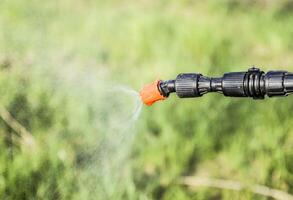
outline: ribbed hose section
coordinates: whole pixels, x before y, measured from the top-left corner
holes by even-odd
[[[198,91],[198,80],[201,75],[201,74],[188,73],[186,74],[179,74],[176,79],[175,84],[176,93],[178,97],[183,98],[197,97],[201,96],[199,92]]]
[[[228,73],[224,74],[223,78],[222,83],[223,92],[225,96],[240,97],[251,97],[255,99],[263,99],[265,95],[264,82],[264,72],[259,70],[258,68],[252,68],[245,72],[236,72]]]
[[[264,84],[265,84],[264,79],[264,72],[254,68],[250,69],[252,70],[249,70],[245,77],[244,84],[245,92],[247,96],[252,97],[255,99],[263,99],[265,95]]]

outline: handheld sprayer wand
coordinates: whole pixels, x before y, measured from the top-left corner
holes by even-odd
[[[145,104],[150,106],[157,101],[166,99],[172,93],[176,93],[179,98],[187,98],[200,97],[209,92],[217,92],[229,97],[251,97],[254,99],[264,99],[267,94],[268,97],[281,96],[286,96],[293,93],[293,74],[286,71],[270,71],[266,73],[257,68],[253,67],[246,72],[234,72],[226,73],[221,77],[217,78],[207,77],[197,73],[187,73],[179,74],[175,80],[171,80],[163,81],[159,80],[142,88],[140,92],[141,99]]]

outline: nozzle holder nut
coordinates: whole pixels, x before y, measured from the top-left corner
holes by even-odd
[[[175,88],[177,96],[181,98],[199,97],[202,96],[199,91],[198,88],[198,81],[201,75],[202,74],[190,73],[185,73],[183,74],[179,74],[176,79],[175,82]]]

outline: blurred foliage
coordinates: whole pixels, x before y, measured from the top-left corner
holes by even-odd
[[[174,78],[179,72],[196,72],[216,76],[228,71],[246,70],[251,65],[261,66],[263,70],[282,69],[293,71],[293,0],[274,1],[270,0],[212,0],[204,1],[186,0],[182,1],[110,0],[106,1],[82,0],[41,1],[2,0],[0,4],[0,94],[1,105],[6,107],[16,119],[32,133],[40,145],[35,151],[23,151],[13,136],[15,133],[2,120],[0,124],[0,199],[97,199],[101,191],[94,193],[87,187],[78,181],[78,176],[88,163],[84,149],[90,148],[81,141],[95,138],[91,132],[94,121],[91,105],[96,100],[92,96],[78,97],[83,93],[76,89],[74,96],[68,96],[66,89],[59,87],[54,78],[53,68],[61,70],[65,67],[82,69],[91,68],[99,71],[105,79],[124,84],[139,89],[143,84],[159,77],[163,79]],[[182,100],[172,97],[166,101],[144,109],[136,128],[138,133],[135,139],[127,166],[127,174],[118,184],[117,190],[108,189],[111,194],[102,198],[116,199],[266,199],[245,191],[237,192],[205,188],[199,188],[195,192],[177,183],[180,177],[188,175],[206,176],[237,180],[249,184],[263,184],[293,194],[293,119],[292,115],[293,105],[292,97],[257,101],[246,99],[229,99],[212,94],[199,99]]]

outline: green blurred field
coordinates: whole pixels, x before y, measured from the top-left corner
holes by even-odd
[[[200,72],[207,75],[216,76],[228,71],[242,71],[253,65],[260,66],[263,70],[276,69],[293,70],[293,0],[272,1],[268,0],[250,0],[246,1],[234,0],[183,1],[111,0],[106,1],[82,0],[59,0],[45,1],[1,0],[0,8],[0,105],[5,108],[25,127],[32,133],[39,145],[37,149],[27,148],[11,128],[1,120],[0,129],[0,199],[9,199],[181,199],[268,199],[247,191],[233,191],[202,187],[193,190],[180,184],[180,178],[184,176],[196,176],[229,179],[239,181],[248,185],[259,184],[278,189],[293,194],[293,97],[255,101],[247,99],[228,99],[214,93],[199,99],[181,100],[173,96],[167,101],[159,103],[151,107],[145,107],[135,127],[136,135],[132,146],[123,165],[123,170],[118,169],[119,180],[106,181],[109,185],[100,185],[100,177],[96,176],[98,168],[87,168],[98,163],[85,159],[92,147],[86,146],[107,133],[107,127],[102,118],[96,122],[95,111],[111,119],[111,113],[98,109],[101,101],[95,86],[88,91],[95,91],[95,95],[85,93],[86,88],[77,87],[88,80],[87,75],[80,75],[80,82],[74,83],[70,90],[60,87],[54,77],[56,72],[67,73],[73,71],[94,71],[103,80],[126,85],[137,90],[144,84],[158,78],[170,79],[182,72]],[[86,180],[80,182],[81,177]]]

